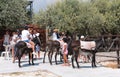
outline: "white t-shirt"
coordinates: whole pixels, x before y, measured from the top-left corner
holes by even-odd
[[[29,31],[27,30],[23,30],[22,32],[21,39],[24,40],[29,40],[28,36],[30,35]]]
[[[59,41],[58,37],[57,39],[57,34],[55,33],[54,32],[52,36],[53,40],[55,40]]]
[[[15,34],[12,36],[12,39],[10,43],[12,45],[16,44],[18,36],[19,35]],[[16,41],[15,42],[15,40],[16,40]]]

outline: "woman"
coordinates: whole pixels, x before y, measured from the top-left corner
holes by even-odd
[[[6,32],[3,39],[4,39],[3,44],[4,45],[9,45],[10,43],[10,36],[8,31],[6,31]]]
[[[13,60],[12,58],[14,64],[15,59],[14,54],[14,47],[17,41],[18,40],[19,40],[17,32],[14,31],[12,34],[12,39],[10,43],[11,44],[12,52],[12,56]]]

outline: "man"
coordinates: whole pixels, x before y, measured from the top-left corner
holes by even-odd
[[[53,40],[56,41],[54,40],[59,41],[58,29],[54,29],[53,32],[52,36],[52,40]]]

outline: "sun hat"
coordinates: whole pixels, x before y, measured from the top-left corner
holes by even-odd
[[[59,30],[57,29],[52,30],[56,32]]]

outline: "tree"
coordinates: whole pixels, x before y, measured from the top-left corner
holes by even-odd
[[[26,15],[26,11],[27,1],[23,0],[0,0],[0,26],[3,26],[11,28],[15,28],[21,25],[26,23],[27,19]]]
[[[120,17],[120,1],[118,0],[94,0],[93,6],[97,8],[99,12],[99,13],[103,15],[105,20],[103,26],[105,27],[101,27],[105,29],[103,30],[106,30],[107,33],[115,34],[120,33],[119,28],[120,30],[120,21],[119,23]]]
[[[46,26],[50,26],[52,28],[57,28],[61,30],[59,31],[68,31],[73,33],[74,32],[81,34],[88,35],[97,35],[101,34],[108,33],[108,32],[113,34],[114,33],[118,33],[120,28],[120,16],[120,1],[118,0],[97,0],[85,1],[85,2],[81,0],[64,0],[61,2],[59,2],[54,5],[48,7],[47,10],[45,10],[39,13],[36,17],[37,19],[38,17],[37,22],[41,25]]]

